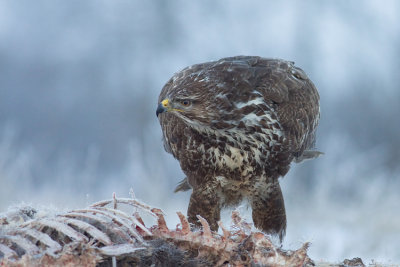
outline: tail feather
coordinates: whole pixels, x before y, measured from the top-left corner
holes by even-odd
[[[293,161],[296,163],[299,163],[303,161],[316,158],[324,154],[323,152],[312,150],[305,150],[299,157],[295,157]]]
[[[181,181],[179,182],[174,191],[174,193],[176,193],[180,191],[187,191],[191,189],[192,189],[192,188],[188,181],[187,177],[186,177]]]

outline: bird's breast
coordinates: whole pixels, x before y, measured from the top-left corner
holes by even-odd
[[[211,152],[203,154],[204,161],[208,161],[208,160],[206,155],[210,155],[212,161],[216,170],[235,171],[239,172],[241,176],[246,176],[254,170],[255,166],[249,160],[249,152],[245,150],[227,145],[223,147],[210,148]]]
[[[234,130],[230,131],[218,132],[195,135],[190,135],[192,136],[186,145],[186,153],[191,153],[188,151],[196,151],[184,159],[193,158],[201,159],[199,168],[208,169],[214,175],[220,175],[234,178],[239,180],[252,175],[260,175],[268,166],[271,157],[275,157],[280,150],[278,147],[282,145],[279,140],[279,136],[275,134],[278,139],[274,139],[274,134],[267,132],[255,132],[251,134],[240,130]]]

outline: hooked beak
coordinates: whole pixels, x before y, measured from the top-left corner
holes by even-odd
[[[166,99],[162,101],[161,102],[158,106],[156,112],[156,113],[157,118],[159,114],[166,112],[169,110],[169,101],[170,100]]]

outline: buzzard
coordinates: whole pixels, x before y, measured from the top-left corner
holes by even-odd
[[[278,178],[286,174],[292,161],[297,162],[318,156],[321,152],[312,150],[315,142],[315,133],[319,118],[319,96],[316,88],[304,71],[297,67],[291,62],[279,59],[271,59],[253,56],[236,56],[190,66],[177,73],[166,83],[161,92],[156,113],[162,128],[165,149],[177,159],[186,177],[178,186],[176,191],[193,189],[188,209],[188,219],[194,226],[199,225],[197,215],[204,217],[209,223],[212,230],[217,230],[221,208],[236,205],[243,200],[247,200],[251,206],[254,225],[266,233],[277,234],[282,242],[286,227],[286,218],[284,202]]]

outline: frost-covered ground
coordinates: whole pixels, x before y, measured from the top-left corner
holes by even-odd
[[[350,173],[354,169],[368,168],[364,165],[365,159],[357,159],[351,164],[344,163],[333,166],[325,166],[335,154],[331,155],[327,152],[323,157],[294,166],[289,173],[281,182],[286,204],[288,224],[287,233],[283,247],[289,249],[295,249],[305,242],[312,242],[309,253],[312,259],[336,262],[346,258],[361,257],[366,264],[372,260],[383,263],[400,263],[399,245],[400,235],[400,201],[398,192],[399,184],[397,180],[390,184],[384,184],[391,177],[384,177],[389,174],[379,172],[371,173],[372,179],[367,181],[360,180],[352,185]],[[96,171],[97,165],[88,165],[85,170],[74,169],[73,165],[55,164],[59,166],[50,175],[54,181],[35,188],[32,173],[36,165],[45,165],[45,163],[31,151],[20,152],[3,150],[8,146],[2,142],[1,147],[1,170],[2,186],[0,190],[0,211],[6,211],[8,207],[22,203],[31,204],[44,212],[65,211],[87,205],[99,200],[110,198],[114,191],[121,197],[129,197],[130,186],[134,190],[135,196],[151,205],[159,207],[165,211],[168,224],[172,229],[179,222],[175,211],[185,212],[190,194],[186,193],[173,194],[173,186],[168,185],[163,179],[167,173],[175,172],[178,181],[181,176],[177,162],[166,159],[170,166],[157,167],[158,163],[154,162],[154,169],[158,170],[159,176],[146,179],[143,162],[135,157],[134,151],[130,162],[122,171],[106,177]],[[298,185],[297,176],[304,169],[310,168],[311,163],[321,175],[311,191]],[[251,212],[245,204],[238,208],[244,218],[251,222]],[[223,221],[226,226],[230,224],[230,209],[223,212]],[[349,186],[355,186],[346,195],[338,191]],[[15,157],[9,158],[3,157],[14,153]],[[332,144],[332,152],[337,144]],[[99,178],[104,182],[96,182]],[[31,191],[30,186],[36,189]]]
[[[187,65],[234,55],[256,55],[289,59],[304,69],[318,87],[321,97],[321,119],[316,147],[326,154],[313,161],[294,166],[282,183],[288,218],[288,229],[284,247],[298,247],[301,242],[311,241],[310,255],[315,259],[339,260],[360,256],[367,262],[371,260],[400,263],[400,166],[399,116],[400,112],[400,60],[400,5],[398,1],[333,1],[187,1],[58,1],[10,1],[0,2],[0,212],[11,205],[23,202],[49,206],[67,210],[110,197],[113,192],[127,197],[131,186],[139,199],[165,210],[171,227],[178,222],[175,211],[185,211],[189,197],[188,193],[172,194],[175,185],[183,176],[176,161],[162,149],[160,130],[155,112],[159,90],[171,75]]]

